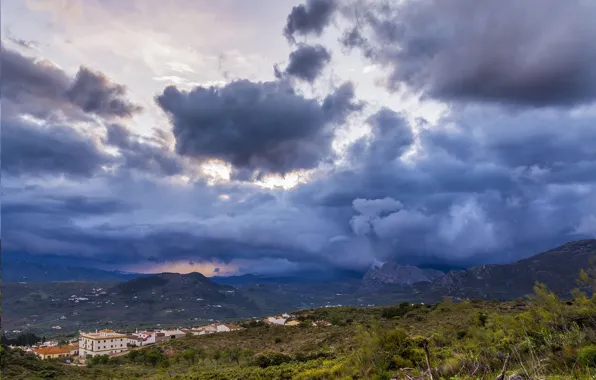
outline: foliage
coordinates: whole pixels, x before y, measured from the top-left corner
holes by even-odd
[[[22,332],[18,334],[14,337],[10,338],[3,334],[0,339],[1,344],[6,345],[22,346],[26,346],[33,345],[43,340],[31,331],[25,331],[27,332]]]

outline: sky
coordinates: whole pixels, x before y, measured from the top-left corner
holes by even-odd
[[[4,254],[30,254],[42,260],[58,256],[86,266],[139,272],[200,271],[205,274],[278,273],[312,268],[362,270],[384,262],[431,266],[462,266],[512,262],[571,240],[596,237],[596,38],[596,2],[589,0],[483,0],[404,0],[400,1],[332,0],[191,1],[187,0],[4,0],[2,12],[2,235]]]

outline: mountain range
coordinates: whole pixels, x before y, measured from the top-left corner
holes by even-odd
[[[389,263],[371,269],[364,275],[352,272],[338,272],[324,276],[309,276],[308,272],[298,272],[286,277],[271,277],[251,275],[208,278],[198,273],[185,274],[166,273],[141,276],[121,281],[112,281],[113,277],[97,277],[111,279],[106,283],[87,281],[24,283],[2,281],[3,304],[3,326],[8,329],[34,328],[47,329],[56,322],[66,329],[92,328],[111,323],[120,325],[197,323],[201,321],[241,318],[274,314],[284,311],[334,305],[386,305],[404,301],[433,303],[447,296],[457,298],[514,299],[531,293],[535,282],[539,281],[563,296],[567,296],[576,285],[575,281],[581,269],[589,267],[596,256],[596,240],[582,240],[568,243],[543,253],[511,264],[478,266],[463,270],[454,270],[444,273],[439,271]],[[10,275],[4,266],[3,278]]]

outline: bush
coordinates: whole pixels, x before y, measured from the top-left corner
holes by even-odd
[[[578,361],[583,365],[591,367],[596,367],[596,346],[592,345],[591,346],[587,346],[580,349],[578,353]]]
[[[386,319],[391,319],[395,317],[401,317],[405,315],[411,310],[411,305],[407,302],[403,302],[396,306],[391,306],[383,308],[381,312],[381,317],[382,317]]]
[[[272,366],[277,366],[283,363],[286,363],[292,361],[292,358],[288,355],[284,354],[280,352],[271,352],[258,355],[254,358],[254,364],[262,368],[266,368]]]

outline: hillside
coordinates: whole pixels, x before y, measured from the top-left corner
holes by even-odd
[[[394,263],[385,263],[381,266],[376,268],[372,268],[363,276],[364,287],[371,287],[389,284],[407,286],[422,282],[431,282],[445,275],[443,272],[432,269],[422,269],[414,266],[406,265],[401,265]]]
[[[569,297],[572,289],[576,287],[576,279],[580,270],[589,267],[592,260],[596,258],[596,239],[570,242],[545,252],[514,263],[502,265],[487,265],[475,267],[465,270],[453,271],[429,284],[417,285],[416,290],[421,298],[429,300],[435,300],[444,296],[451,296],[461,298],[477,298],[506,300],[521,297],[531,292],[535,282],[542,282],[559,295]]]
[[[106,380],[110,379],[249,380],[418,379],[430,379],[429,370],[435,379],[495,379],[502,373],[502,378],[559,380],[569,378],[588,380],[596,368],[596,304],[580,294],[568,301],[561,301],[547,290],[538,288],[533,301],[494,302],[477,300],[454,303],[448,300],[432,305],[404,303],[387,307],[361,308],[349,307],[308,309],[293,313],[297,319],[306,322],[302,326],[290,327],[244,324],[245,330],[201,336],[188,336],[133,351],[126,355],[112,358],[100,357],[89,360],[89,367],[73,367],[54,362],[43,362],[16,350],[5,351],[2,355],[3,376],[7,379],[18,379],[28,373],[29,378],[82,379]],[[334,326],[318,327],[310,325],[313,320],[333,321]]]
[[[60,325],[66,332],[86,328],[95,328],[99,325],[112,324],[116,326],[136,325],[142,323],[154,324],[159,323],[165,324],[251,316],[260,311],[255,303],[230,286],[216,284],[197,272],[186,275],[170,273],[138,278],[108,287],[102,284],[68,282],[13,284],[2,284],[4,313],[3,322],[5,329],[24,328],[29,324],[29,328],[47,329],[52,325]]]

